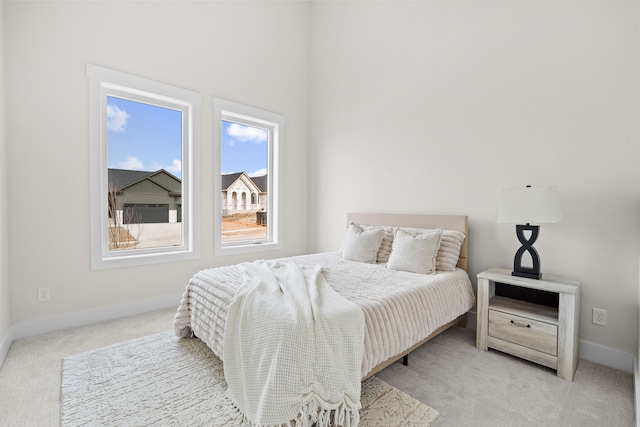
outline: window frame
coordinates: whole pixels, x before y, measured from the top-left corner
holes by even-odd
[[[282,151],[285,119],[283,115],[271,112],[224,99],[215,97],[214,102],[215,133],[214,142],[215,153],[214,158],[214,251],[216,256],[252,253],[273,250],[282,249],[283,222],[282,207]],[[222,167],[221,160],[222,138],[222,120],[236,122],[250,126],[269,129],[267,172],[267,204],[268,208],[267,223],[267,238],[254,241],[246,241],[222,242],[221,222],[222,218]]]
[[[200,258],[199,219],[200,208],[198,198],[193,195],[199,194],[199,175],[196,161],[199,157],[200,139],[200,111],[202,96],[196,92],[91,64],[87,64],[86,73],[89,83],[89,142],[91,257],[91,270],[136,266],[196,259]],[[109,250],[108,229],[108,149],[106,115],[107,96],[113,96],[139,102],[182,111],[182,197],[181,201],[182,211],[181,218],[182,246],[122,250],[118,251]]]

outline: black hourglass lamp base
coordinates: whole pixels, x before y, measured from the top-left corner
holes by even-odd
[[[516,225],[516,233],[518,239],[522,245],[515,254],[512,276],[524,277],[534,279],[541,279],[540,266],[540,261],[539,256],[536,250],[533,246],[539,234],[539,226],[526,224],[527,225]],[[522,266],[522,258],[526,251],[528,252],[532,260],[532,267],[526,267]],[[527,239],[525,235],[525,231],[531,231],[531,236]]]

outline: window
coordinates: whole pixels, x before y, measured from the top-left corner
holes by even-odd
[[[280,249],[282,229],[280,195],[281,140],[284,123],[284,116],[222,99],[216,98],[214,102],[216,127],[215,188],[216,205],[215,216],[215,250],[218,255]]]
[[[87,70],[90,88],[90,152],[91,256],[93,269],[140,265],[197,258],[199,254],[199,241],[197,232],[199,207],[193,195],[197,193],[197,175],[193,159],[198,157],[198,136],[201,96],[194,92],[89,64]]]

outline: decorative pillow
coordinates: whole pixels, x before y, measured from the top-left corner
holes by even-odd
[[[436,259],[436,269],[440,271],[455,271],[459,258],[462,245],[466,237],[465,234],[459,231],[451,230],[442,230],[442,236],[440,245]]]
[[[441,271],[455,271],[459,258],[461,247],[466,237],[464,233],[454,230],[441,230],[442,236],[440,246],[436,258],[436,270]],[[416,228],[400,227],[399,230],[402,230],[411,234],[418,234],[430,231],[430,229]]]
[[[380,247],[378,250],[376,261],[378,263],[386,263],[388,259],[391,252],[392,246],[395,230],[395,228],[390,226],[375,226],[365,225],[359,224],[359,226],[365,230],[382,229],[384,232]]]
[[[441,230],[432,230],[419,234],[414,234],[398,229],[395,234],[392,249],[387,265],[389,269],[405,271],[424,274],[431,274],[435,272],[436,268],[436,255],[440,246],[441,234]]]
[[[375,264],[378,250],[384,233],[383,229],[377,229],[365,230],[361,227],[351,222],[347,230],[342,250],[342,254],[343,258],[355,261]]]

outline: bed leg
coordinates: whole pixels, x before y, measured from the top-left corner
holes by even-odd
[[[409,354],[403,356],[402,364],[405,366],[408,366],[408,355]]]

